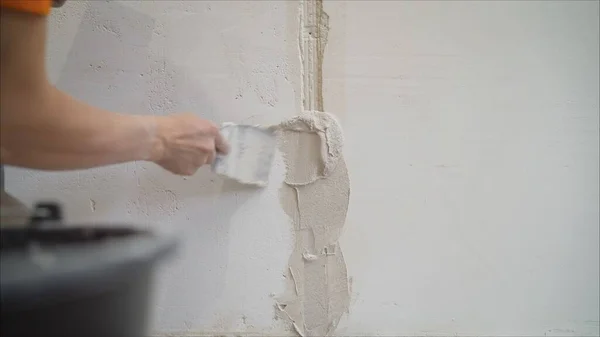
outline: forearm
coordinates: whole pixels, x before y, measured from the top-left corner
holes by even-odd
[[[46,17],[3,9],[1,13],[0,94],[0,139],[1,157],[0,161],[4,164],[42,169],[76,169],[113,164],[134,160],[152,159],[155,140],[156,118],[149,116],[136,116],[119,114],[96,108],[76,100],[53,86],[46,77],[45,61]]]
[[[59,170],[80,169],[113,164],[136,160],[151,160],[157,150],[156,119],[151,116],[127,115],[110,112],[82,103],[49,84],[24,97],[3,95],[2,102],[1,143],[3,164],[50,170]]]
[[[191,175],[202,165],[212,163],[217,153],[227,154],[227,144],[219,132],[217,126],[192,114],[181,114],[161,117],[118,114],[94,107],[74,99],[51,85],[47,80],[44,58],[47,20],[45,16],[49,9],[49,1],[2,1],[3,6],[14,9],[1,11],[0,48],[0,163],[31,168],[55,170],[81,169],[139,160],[150,160],[175,174]]]

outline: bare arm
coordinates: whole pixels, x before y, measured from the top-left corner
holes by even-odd
[[[201,166],[213,162],[216,152],[227,153],[227,146],[213,123],[190,114],[179,114],[162,117],[120,114],[93,107],[77,100],[56,88],[48,81],[45,64],[46,17],[2,10],[1,18],[0,125],[1,164],[48,170],[63,170],[88,168],[137,160],[150,160],[177,174],[191,175]]]
[[[135,160],[151,160],[157,149],[156,128],[156,119],[151,116],[141,116],[118,114],[90,106],[75,99],[51,85],[47,79],[45,65],[46,17],[3,10],[1,20],[1,35],[0,110],[1,114],[0,125],[1,161],[5,164],[52,170],[86,168]]]

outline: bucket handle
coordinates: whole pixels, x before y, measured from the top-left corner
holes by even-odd
[[[63,218],[63,214],[61,206],[57,203],[53,202],[42,202],[36,204],[32,215],[29,221],[29,227],[38,227],[43,224],[48,223],[54,223],[54,224],[62,222]]]

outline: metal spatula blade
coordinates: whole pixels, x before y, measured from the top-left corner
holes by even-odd
[[[244,184],[263,186],[267,185],[271,168],[276,150],[276,137],[274,131],[267,128],[256,126],[227,123],[221,127],[221,133],[228,142],[230,147],[229,155],[218,155],[212,166],[212,170],[216,173],[237,181]]]

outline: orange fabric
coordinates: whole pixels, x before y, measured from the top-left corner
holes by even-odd
[[[3,8],[8,8],[19,11],[24,12],[41,15],[48,15],[52,6],[52,0],[0,0],[0,6]]]

